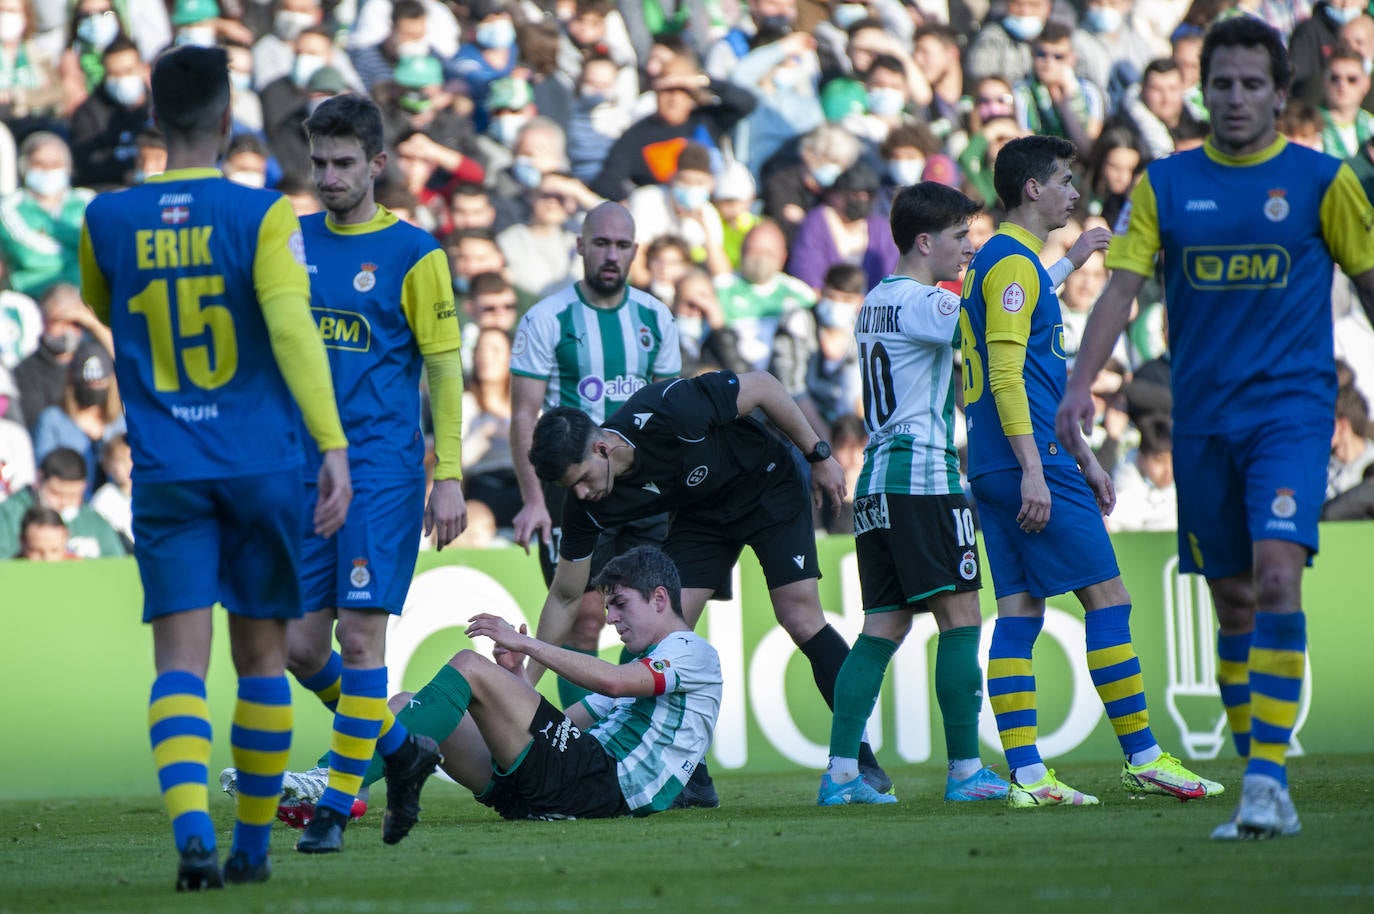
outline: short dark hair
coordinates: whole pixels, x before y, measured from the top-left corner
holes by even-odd
[[[1323,72],[1329,72],[1331,64],[1338,60],[1342,60],[1363,65],[1363,58],[1360,53],[1348,44],[1342,42],[1333,47],[1323,62],[1322,67]]]
[[[419,0],[396,0],[392,9],[392,24],[403,19],[411,19],[424,18],[428,15],[423,3]]]
[[[555,483],[562,478],[570,466],[585,459],[598,427],[585,412],[571,407],[557,407],[544,413],[534,427],[529,458],[540,480]]]
[[[1069,141],[1059,137],[1034,135],[1010,140],[1000,151],[994,165],[994,188],[1005,209],[1010,210],[1020,206],[1025,183],[1032,179],[1042,182],[1048,181],[1057,161],[1073,162],[1075,155],[1075,146]]]
[[[443,244],[446,249],[453,249],[460,245],[463,241],[475,239],[481,240],[496,244],[495,234],[488,228],[472,227],[451,231],[445,236]]]
[[[1153,455],[1171,452],[1172,446],[1172,421],[1169,415],[1162,413],[1149,413],[1139,418],[1140,439],[1138,449],[1142,455]]]
[[[1271,77],[1277,90],[1286,90],[1291,80],[1292,71],[1288,52],[1279,33],[1260,19],[1245,14],[1215,22],[1206,32],[1200,57],[1201,84],[1205,88],[1208,82],[1212,55],[1220,47],[1256,47],[1264,49],[1269,56]]]
[[[115,54],[128,51],[133,51],[139,54],[139,49],[136,43],[122,31],[103,49],[100,55],[102,61]]]
[[[850,294],[864,295],[868,290],[867,272],[862,268],[854,264],[844,263],[838,263],[829,268],[825,274],[822,283],[823,287]]]
[[[512,289],[511,285],[500,272],[488,271],[473,276],[470,281],[469,288],[469,296],[474,297],[481,295],[499,293],[503,293]]]
[[[957,49],[961,47],[962,38],[960,33],[948,24],[936,22],[927,22],[917,28],[913,36],[913,43],[927,37],[935,37],[948,46]]]
[[[374,158],[382,152],[384,139],[382,115],[376,103],[366,96],[350,93],[346,93],[326,98],[307,119],[304,125],[307,136],[313,142],[318,137],[357,139],[368,159]]]
[[[890,54],[877,54],[874,58],[868,71],[864,75],[865,80],[876,70],[881,69],[902,75],[906,73],[905,66],[900,58]]]
[[[151,80],[152,107],[159,126],[167,134],[176,134],[186,137],[218,131],[230,100],[230,88],[227,53],[221,48],[184,45],[163,53],[154,64]]]
[[[935,181],[924,181],[900,189],[894,198],[889,218],[893,239],[901,255],[911,252],[918,234],[937,233],[964,223],[982,208],[978,203],[956,189]]]
[[[611,559],[593,579],[590,584],[605,596],[618,587],[630,588],[648,600],[656,588],[663,587],[667,592],[673,612],[679,617],[683,617],[680,575],[673,561],[659,549],[648,545],[640,545]]]
[[[1057,43],[1072,39],[1072,29],[1067,25],[1055,20],[1051,20],[1046,22],[1040,34],[1031,42],[1032,46]]]
[[[255,154],[266,158],[270,156],[270,152],[262,140],[256,135],[249,133],[240,133],[232,138],[225,152],[226,159],[240,153],[246,152]]]
[[[863,419],[853,413],[845,413],[836,418],[831,426],[830,435],[832,442],[837,444],[850,442],[863,443],[867,441],[868,435]]]
[[[49,452],[40,463],[38,469],[45,479],[57,479],[65,481],[85,481],[87,477],[87,464],[83,455],[72,448],[60,447]]]
[[[1151,60],[1144,69],[1140,80],[1142,87],[1150,76],[1171,73],[1180,72],[1180,68],[1176,61],[1168,56]]]

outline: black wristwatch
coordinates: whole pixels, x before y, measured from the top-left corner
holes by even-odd
[[[830,444],[824,440],[819,440],[810,453],[805,455],[805,459],[810,463],[819,463],[831,457],[832,453]]]

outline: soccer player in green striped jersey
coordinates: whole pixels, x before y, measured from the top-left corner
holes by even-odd
[[[855,325],[862,369],[865,423],[870,437],[855,494],[854,528],[865,619],[863,630],[841,668],[836,685],[828,771],[822,776],[818,805],[894,804],[896,796],[876,793],[858,774],[858,752],[863,728],[874,707],[889,662],[919,612],[933,612],[940,632],[936,663],[936,691],[943,718],[949,765],[945,799],[963,801],[1005,798],[1008,783],[980,763],[977,726],[982,700],[982,672],[977,659],[981,620],[977,593],[981,586],[981,571],[970,507],[961,485],[954,433],[953,342],[957,334],[960,298],[935,284],[956,278],[973,253],[967,223],[980,207],[960,192],[933,181],[903,188],[894,200],[889,222],[901,257],[895,271],[866,296]]]

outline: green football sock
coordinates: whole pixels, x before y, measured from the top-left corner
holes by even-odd
[[[935,662],[935,685],[937,701],[941,710],[948,759],[975,759],[979,757],[978,722],[982,704],[983,673],[978,662],[979,626],[967,626],[940,632]]]
[[[865,725],[874,708],[887,666],[898,646],[897,642],[865,635],[860,635],[846,657],[835,682],[830,754],[839,758],[857,758]]]

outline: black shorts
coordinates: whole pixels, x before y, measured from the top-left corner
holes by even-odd
[[[760,497],[794,503],[794,510],[779,517],[777,513],[760,510],[726,528],[710,518],[682,510],[673,517],[663,549],[677,566],[683,587],[711,589],[716,599],[729,599],[732,595],[732,571],[745,544],[752,549],[764,573],[769,590],[800,580],[820,578],[808,475],[799,468],[793,479],[772,486]]]
[[[669,526],[669,514],[663,513],[605,529],[599,535],[590,560],[588,586],[609,560],[639,545],[663,546]],[[561,517],[568,490],[553,483],[543,483],[544,495],[550,517],[555,519],[550,544],[539,548],[539,559],[546,586],[551,585],[558,560],[562,531],[557,521]]]
[[[508,772],[494,771],[492,783],[476,798],[507,819],[567,819],[620,817],[630,814],[618,781],[616,762],[595,738],[574,726],[566,716],[546,699],[542,699],[528,729],[532,739],[525,751]]]
[[[918,604],[940,592],[976,591],[981,588],[981,567],[970,507],[964,494],[926,495],[881,494],[861,496],[855,499],[854,526],[863,608],[866,613],[901,608],[920,610],[929,608]]]

